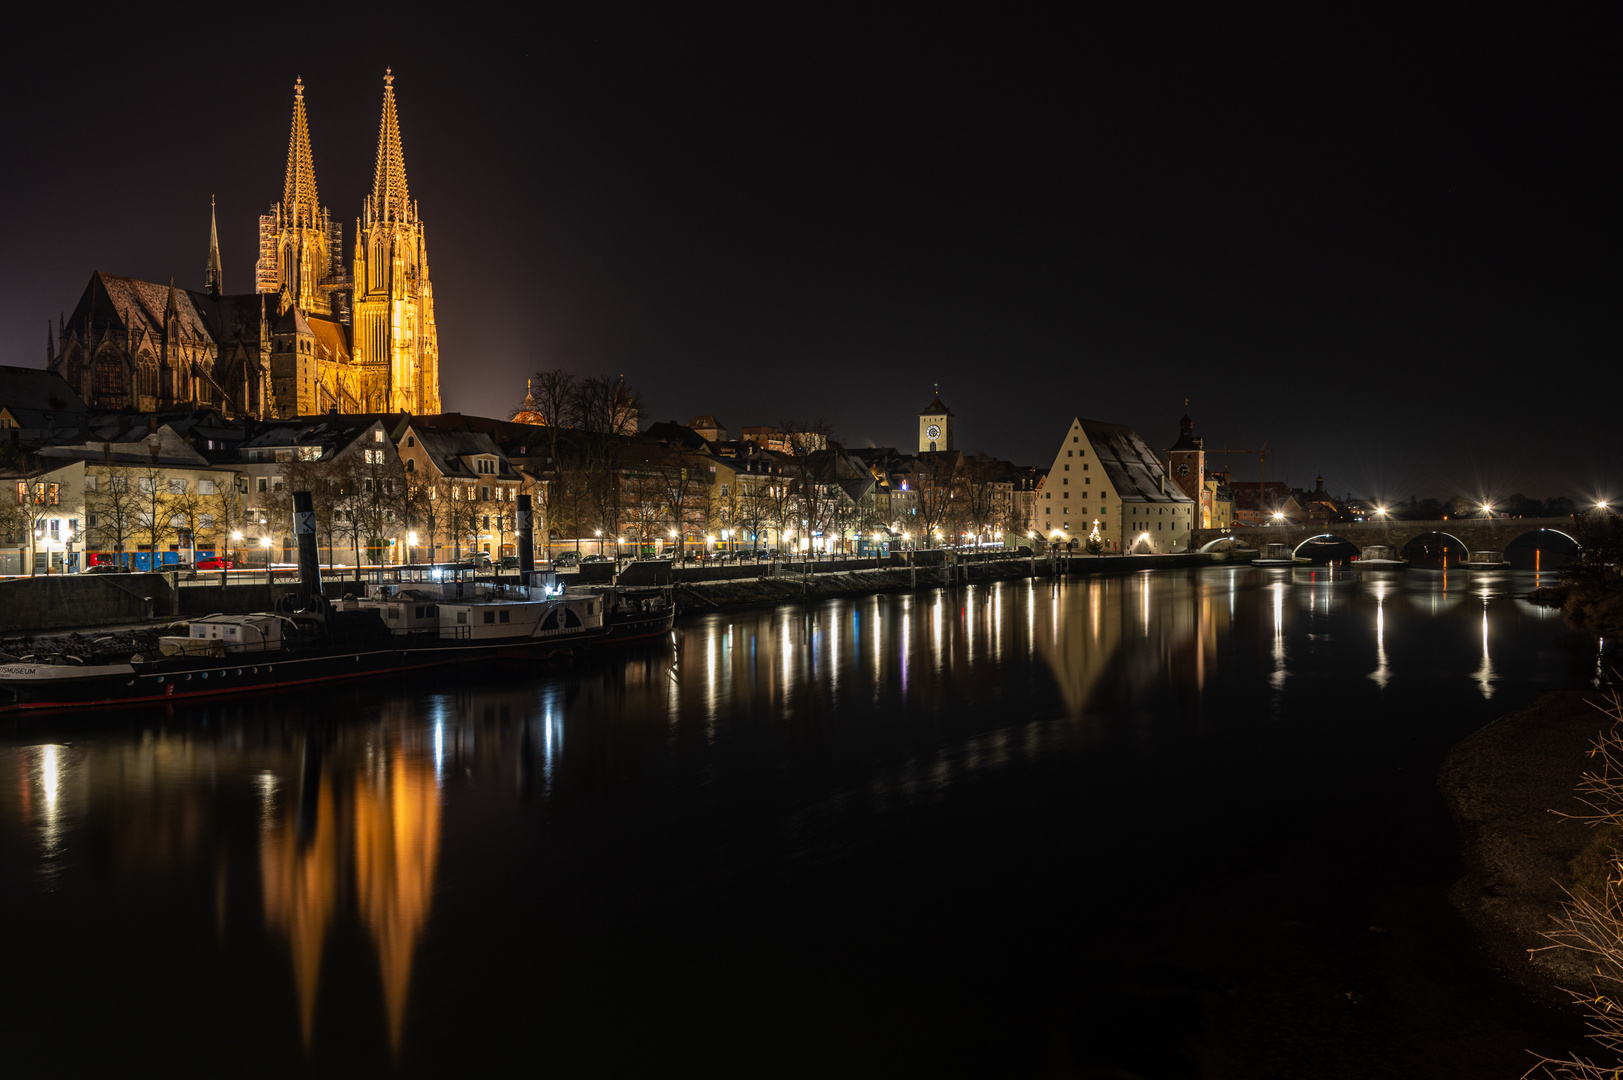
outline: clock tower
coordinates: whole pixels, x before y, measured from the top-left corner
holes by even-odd
[[[941,400],[938,387],[933,399],[919,415],[919,452],[950,451],[954,449],[954,420],[951,411]]]
[[[1167,472],[1183,493],[1195,501],[1200,508],[1201,520],[1198,527],[1211,528],[1212,494],[1207,491],[1204,461],[1203,438],[1193,435],[1193,422],[1187,414],[1180,419],[1180,436],[1177,442],[1167,450]]]

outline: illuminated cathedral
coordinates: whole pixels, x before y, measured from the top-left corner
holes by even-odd
[[[213,211],[202,291],[96,272],[71,315],[47,330],[47,368],[62,375],[93,408],[143,411],[208,408],[265,419],[322,413],[441,412],[436,329],[423,223],[408,191],[392,75],[386,73],[372,194],[363,201],[350,262],[342,256],[342,227],[319,202],[302,80],[295,83],[292,125],[282,197],[261,217],[254,293],[226,295]]]

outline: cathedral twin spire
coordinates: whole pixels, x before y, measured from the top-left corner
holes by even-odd
[[[372,216],[378,219],[404,221],[410,219],[410,205],[394,95],[392,68],[384,76],[385,88],[371,207]]]
[[[283,203],[284,212],[292,218],[287,224],[296,227],[314,228],[318,223],[319,207],[308,129],[308,121],[303,95],[302,78],[296,79],[294,111],[288,154]]]

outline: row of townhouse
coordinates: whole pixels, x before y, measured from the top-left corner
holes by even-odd
[[[105,413],[88,409],[54,373],[0,366],[0,477],[8,496],[0,498],[0,574],[71,572],[109,561],[144,570],[221,554],[247,566],[293,561],[291,491],[312,491],[325,563],[348,565],[466,557],[470,552],[512,553],[517,499],[537,486],[521,463],[534,436],[493,421],[449,415],[324,415],[267,422],[225,418],[209,410],[157,414]],[[515,460],[492,436],[505,433],[519,452]]]

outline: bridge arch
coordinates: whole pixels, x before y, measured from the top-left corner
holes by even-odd
[[[1322,565],[1338,562],[1350,562],[1361,553],[1358,545],[1340,536],[1330,533],[1323,533],[1303,539],[1293,550],[1293,559],[1307,559],[1317,565]]]
[[[1525,532],[1511,540],[1504,550],[1504,556],[1513,569],[1538,570],[1558,570],[1577,558],[1582,547],[1575,538],[1560,529],[1544,527]]]
[[[1470,550],[1459,538],[1449,533],[1438,531],[1428,531],[1410,538],[1400,550],[1400,555],[1414,567],[1432,569],[1445,569],[1455,567],[1469,558]]]
[[[1220,536],[1200,546],[1196,551],[1207,554],[1230,551],[1238,549],[1250,550],[1250,546],[1239,539],[1231,536]]]

